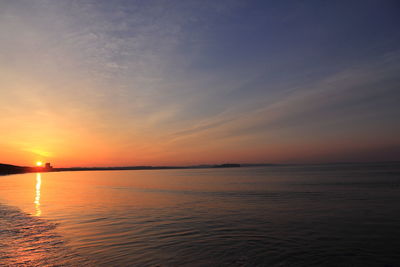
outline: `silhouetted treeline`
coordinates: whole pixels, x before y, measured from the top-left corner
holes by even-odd
[[[0,164],[0,174],[9,174],[22,173],[30,171],[28,167],[24,167],[12,165],[6,164]]]

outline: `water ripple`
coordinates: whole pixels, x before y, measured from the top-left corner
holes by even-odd
[[[54,231],[57,225],[42,219],[30,216],[13,207],[5,206],[0,204],[0,266],[74,266],[82,264],[90,265],[89,261],[81,257],[66,246],[62,238]]]

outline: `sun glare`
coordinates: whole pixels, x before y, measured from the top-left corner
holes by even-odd
[[[36,164],[36,166],[42,166],[43,164],[41,161],[37,161]]]

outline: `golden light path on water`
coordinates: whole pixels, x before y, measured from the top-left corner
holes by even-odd
[[[41,214],[40,202],[41,190],[41,173],[37,173],[36,176],[36,184],[35,188],[36,188],[35,194],[35,198],[34,202],[35,206],[35,216],[40,216]]]

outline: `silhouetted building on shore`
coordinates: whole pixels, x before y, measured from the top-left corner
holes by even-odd
[[[52,170],[53,168],[50,163],[45,163],[44,169],[45,168],[47,170]]]
[[[213,167],[216,168],[227,168],[236,167],[240,167],[240,164],[227,163],[227,164],[214,165]]]

